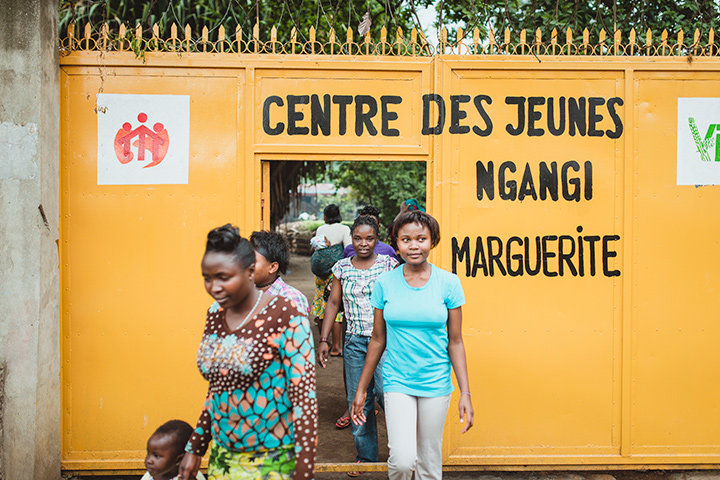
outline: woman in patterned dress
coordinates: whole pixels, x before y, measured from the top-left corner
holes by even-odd
[[[197,355],[197,363],[203,377],[209,381],[209,390],[197,425],[185,449],[186,453],[181,463],[179,479],[194,480],[203,455],[210,448],[208,479],[221,480],[254,479],[303,480],[312,479],[317,441],[317,406],[313,343],[307,316],[299,311],[295,303],[284,298],[265,295],[257,289],[253,281],[255,254],[251,243],[240,236],[236,228],[228,224],[209,232],[202,264],[202,272],[206,290],[215,300],[208,312],[203,336]]]

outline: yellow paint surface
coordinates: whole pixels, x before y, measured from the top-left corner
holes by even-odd
[[[61,59],[62,344],[63,468],[74,472],[141,468],[145,440],[159,424],[172,417],[195,419],[206,387],[193,364],[208,300],[199,279],[199,262],[208,229],[227,222],[239,225],[244,235],[262,225],[263,162],[275,160],[416,160],[428,163],[428,209],[441,223],[443,239],[433,260],[448,270],[455,264],[465,289],[464,332],[477,426],[460,436],[454,395],[445,431],[444,458],[447,465],[573,467],[720,465],[719,325],[717,321],[720,225],[714,208],[720,202],[720,187],[676,186],[677,97],[720,97],[717,61],[670,58],[544,58],[540,64],[532,57],[466,59],[453,57],[395,59],[149,54],[145,64],[124,53],[75,52]],[[188,185],[97,185],[97,115],[94,111],[96,93],[190,95],[190,168]],[[399,135],[383,135],[380,114],[372,118],[378,134],[356,134],[355,104],[347,106],[346,133],[341,136],[338,106],[333,103],[330,132],[288,135],[288,96],[373,96],[397,96],[403,101],[388,108],[397,115],[385,126]],[[505,126],[517,124],[517,107],[505,98],[522,97],[604,99],[595,123],[602,136],[570,135],[549,133],[547,103],[534,107],[542,135],[528,136],[527,129],[515,136]],[[601,237],[595,244],[595,275],[590,274],[590,243],[585,242],[584,274],[573,275],[569,263],[550,256],[538,275],[506,273],[517,268],[529,241],[533,268],[535,237],[545,237],[550,252],[558,253],[559,243],[575,246],[575,270],[579,235]],[[540,164],[562,166],[576,160],[582,171],[567,171],[578,183],[580,201],[564,199],[533,199],[523,178],[527,167],[539,197]],[[423,95],[436,94],[445,101],[446,119],[441,135],[423,135]],[[502,162],[512,162],[516,171],[505,170],[506,179],[528,194],[522,201],[501,199],[497,176]],[[495,166],[494,199],[478,198],[478,163]],[[491,241],[505,249],[496,262],[475,260],[477,245]],[[269,106],[268,126],[286,125],[282,133],[271,135],[263,127],[263,102],[272,95],[284,100]],[[488,127],[473,100],[480,94],[493,100],[482,104],[494,127],[483,137],[471,129]],[[312,129],[312,109],[310,103],[297,105],[296,127]],[[611,97],[624,100],[614,108],[624,128],[618,139],[606,135],[616,128],[606,103]],[[611,237],[605,270],[621,272],[618,277],[603,274],[602,237]],[[584,193],[586,161],[592,168],[592,197]],[[453,115],[457,127],[470,126],[470,133],[450,133]],[[430,127],[439,114],[436,106],[429,111]],[[454,106],[452,96],[469,95]]]

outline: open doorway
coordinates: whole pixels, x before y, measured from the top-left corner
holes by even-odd
[[[311,305],[316,297],[316,282],[310,268],[311,239],[318,227],[323,224],[323,209],[332,203],[338,206],[343,224],[350,226],[362,208],[372,204],[380,210],[380,240],[389,244],[388,227],[399,211],[401,203],[412,198],[424,208],[427,200],[427,162],[372,161],[263,161],[263,223],[266,227],[278,231],[286,237],[291,247],[291,262],[284,280],[304,293]],[[343,374],[343,356],[330,356],[327,367],[323,369],[318,364],[317,381],[319,412],[319,440],[317,463],[342,463],[355,461],[356,451],[350,427],[338,428],[350,420],[341,421],[346,414],[347,405]],[[386,462],[388,453],[384,413],[378,408],[378,432],[379,462]],[[318,330],[312,325],[317,348]]]

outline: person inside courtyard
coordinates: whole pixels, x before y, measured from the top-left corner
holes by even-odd
[[[289,244],[280,233],[269,231],[254,231],[250,237],[250,241],[255,250],[256,261],[255,266],[255,272],[253,278],[257,288],[273,296],[283,296],[292,302],[302,314],[307,315],[309,311],[308,299],[299,290],[289,285],[281,278],[280,274],[286,274],[290,260]]]
[[[323,209],[325,223],[317,228],[315,238],[320,239],[323,248],[332,248],[339,245],[339,255],[333,259],[333,262],[342,258],[343,249],[352,243],[349,227],[341,223],[342,219],[339,207],[333,203]],[[319,325],[324,317],[325,313],[326,298],[325,293],[333,278],[331,272],[327,277],[315,276],[315,293],[313,302],[310,308],[310,314],[314,319],[315,323]],[[335,323],[332,328],[332,347],[329,355],[337,357],[342,356],[343,352],[342,339],[342,313],[338,312],[335,318]]]
[[[344,365],[348,406],[353,399],[365,361],[368,345],[373,329],[373,310],[370,300],[375,282],[380,275],[393,269],[399,263],[390,256],[374,253],[379,231],[379,226],[374,217],[367,215],[360,215],[355,221],[351,230],[353,246],[356,254],[349,258],[343,258],[333,266],[333,283],[327,305],[318,347],[318,357],[320,363],[324,368],[328,360],[329,346],[328,337],[331,327],[331,323],[342,301],[344,307],[347,324],[344,347]],[[378,452],[377,427],[375,412],[375,400],[383,407],[381,368],[381,359],[374,376],[364,387],[367,391],[364,413],[367,422],[352,425],[352,432],[357,453],[356,462],[378,462]],[[348,472],[349,476],[357,476],[360,472]]]
[[[394,248],[386,243],[383,242],[378,239],[374,249],[375,253],[387,255],[397,260],[399,259]],[[371,205],[367,205],[358,212],[358,216],[369,216],[375,219],[376,223],[381,227],[382,225],[380,221],[380,209]],[[352,243],[344,247],[343,258],[348,258],[355,255],[355,251]]]

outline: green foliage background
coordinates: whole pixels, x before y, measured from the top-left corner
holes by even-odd
[[[352,223],[359,209],[366,205],[373,205],[381,210],[381,223],[386,226],[393,220],[399,211],[400,203],[414,197],[424,208],[426,204],[426,162],[405,162],[375,161],[343,162],[313,162],[312,171],[302,178],[303,183],[314,183],[331,182],[338,188],[347,187],[352,191],[346,199],[341,196],[329,197],[323,200],[322,207],[332,203],[338,204],[341,209],[343,220]]]
[[[541,28],[544,33],[543,38],[547,40],[552,29],[556,28],[563,33],[567,28],[571,28],[576,36],[580,36],[585,27],[597,38],[597,34],[602,28],[610,35],[617,29],[621,30],[625,39],[633,27],[639,35],[649,28],[658,35],[666,28],[673,37],[680,29],[684,29],[686,38],[692,39],[692,34],[697,27],[706,38],[710,28],[717,29],[720,24],[720,3],[713,0],[613,0],[507,0],[482,2],[473,0],[453,0],[437,2],[437,18],[439,23],[460,24],[470,30],[477,25],[484,36],[491,25],[497,32],[509,28],[514,33],[525,27],[529,33]]]
[[[272,26],[277,26],[279,38],[288,39],[293,27],[297,28],[299,41],[307,41],[309,28],[313,25],[318,32],[318,41],[326,41],[330,27],[337,29],[335,34],[344,38],[348,24],[357,32],[357,27],[366,11],[370,12],[372,21],[371,34],[377,38],[383,25],[394,30],[399,26],[412,28],[411,11],[404,0],[369,1],[335,0],[274,0],[270,1],[238,0],[59,0],[59,29],[61,34],[65,32],[69,23],[74,22],[78,25],[89,23],[97,30],[104,21],[109,24],[111,31],[116,31],[122,22],[130,29],[140,23],[145,33],[150,33],[153,25],[157,23],[162,37],[167,34],[174,22],[181,31],[187,24],[198,37],[203,27],[208,27],[211,41],[216,39],[216,32],[220,25],[224,26],[227,34],[232,34],[238,24],[245,32],[250,32],[257,21],[262,39],[269,39]]]
[[[268,38],[273,25],[277,26],[280,39],[287,39],[293,26],[298,29],[298,39],[305,42],[310,26],[317,28],[319,41],[327,41],[327,31],[334,27],[338,35],[343,35],[349,26],[356,34],[364,12],[369,11],[372,19],[371,36],[378,38],[380,29],[385,25],[390,33],[400,26],[406,33],[414,27],[421,26],[432,38],[438,25],[447,25],[453,38],[453,32],[459,25],[468,31],[478,26],[484,36],[490,26],[497,31],[509,27],[514,33],[525,27],[529,32],[541,27],[548,34],[554,27],[564,31],[568,26],[579,34],[586,26],[595,36],[602,27],[610,34],[617,28],[626,34],[634,27],[639,33],[649,28],[658,33],[666,28],[672,35],[682,28],[690,39],[696,27],[706,36],[711,27],[717,29],[720,24],[720,2],[712,0],[490,0],[262,0],[59,0],[60,32],[64,32],[71,20],[82,26],[89,21],[94,28],[107,21],[113,31],[122,23],[132,29],[139,23],[148,34],[156,22],[163,36],[174,22],[181,28],[188,24],[197,35],[205,25],[211,32],[211,40],[218,27],[223,24],[227,32],[234,32],[236,24],[248,33],[257,21],[259,25],[261,38]],[[420,25],[417,9],[434,5],[436,13],[433,25]]]
[[[426,205],[426,164],[422,162],[340,162],[331,176],[338,187],[348,187],[352,189],[352,195],[358,204],[377,206],[381,211],[381,222],[387,226],[395,217],[399,211],[400,204],[407,199],[414,198],[422,205]]]

